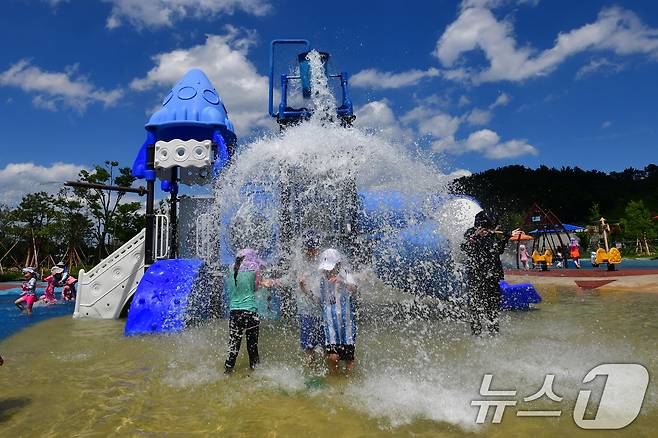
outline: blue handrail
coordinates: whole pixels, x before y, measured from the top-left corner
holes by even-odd
[[[273,96],[274,74],[274,67],[273,63],[274,59],[274,49],[276,45],[304,45],[307,51],[310,49],[310,44],[308,40],[304,39],[277,39],[271,41],[270,51],[269,66],[269,113],[271,117],[276,117],[276,113],[274,113]]]

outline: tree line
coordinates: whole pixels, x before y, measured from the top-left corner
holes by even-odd
[[[494,213],[503,225],[511,229],[522,226],[526,214],[536,201],[544,210],[551,210],[565,223],[580,225],[592,225],[603,215],[611,224],[618,224],[619,237],[631,242],[644,237],[650,241],[658,237],[658,221],[652,218],[658,214],[658,165],[650,164],[642,169],[629,168],[619,172],[606,173],[596,170],[584,170],[577,167],[551,168],[544,166],[534,169],[515,165],[491,169],[457,179],[451,185],[450,189],[453,193],[473,196],[487,209]],[[35,266],[45,269],[56,263],[63,262],[72,267],[93,266],[140,231],[146,225],[139,201],[125,202],[125,192],[111,192],[103,190],[62,187],[56,195],[43,192],[27,193],[16,206],[0,205],[0,276],[10,267],[14,275],[21,266]],[[130,187],[135,180],[128,167],[121,167],[117,161],[107,161],[90,169],[81,169],[77,179],[88,182]]]
[[[20,267],[33,266],[44,270],[57,263],[63,262],[68,266],[77,268],[93,266],[140,231],[146,225],[139,201],[125,202],[125,192],[111,192],[103,190],[62,187],[56,195],[41,191],[26,194],[16,206],[0,205],[0,274],[13,278]],[[78,176],[79,181],[130,187],[135,180],[128,167],[121,167],[117,161],[107,161],[102,164],[95,165],[91,170],[81,169]]]
[[[513,228],[524,225],[525,216],[535,202],[545,210],[552,210],[562,222],[583,226],[592,225],[603,215],[610,223],[617,225],[618,238],[633,241],[645,237],[651,241],[658,236],[658,220],[653,219],[658,213],[658,165],[650,164],[642,169],[628,168],[620,172],[604,172],[597,170],[584,170],[577,167],[550,168],[544,165],[534,169],[519,165],[514,165],[491,169],[454,180],[450,188],[452,192],[473,196],[487,209],[494,213],[504,225]]]

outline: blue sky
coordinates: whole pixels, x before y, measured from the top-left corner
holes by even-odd
[[[204,69],[220,92],[242,139],[273,126],[267,114],[267,68],[269,41],[274,38],[301,37],[309,39],[316,48],[331,52],[333,67],[352,74],[352,93],[359,125],[383,130],[387,135],[417,143],[437,153],[446,170],[463,169],[474,171],[510,164],[564,166],[616,170],[658,161],[658,85],[658,3],[651,1],[476,0],[456,1],[364,1],[345,3],[254,0],[6,0],[0,15],[0,151],[0,202],[14,202],[23,192],[57,187],[56,182],[75,176],[78,168],[114,158],[129,166],[144,137],[143,124],[173,83],[191,66]]]

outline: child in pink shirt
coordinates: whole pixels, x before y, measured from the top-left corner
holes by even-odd
[[[15,302],[16,306],[21,312],[25,310],[27,315],[31,314],[33,304],[37,301],[36,290],[37,281],[36,279],[37,273],[35,269],[31,267],[28,267],[21,270],[26,281],[22,283],[22,290],[21,295]],[[22,306],[25,302],[26,307]]]

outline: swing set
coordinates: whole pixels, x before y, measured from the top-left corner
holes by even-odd
[[[575,231],[576,227],[565,224],[550,210],[544,210],[535,202],[524,220],[524,227],[530,227],[535,229],[528,234],[534,235],[531,253],[533,265],[540,266],[542,271],[546,271],[556,262],[557,267],[560,267],[562,262],[564,263],[563,267],[568,268],[567,263],[568,243],[571,238],[571,232]],[[563,235],[566,235],[566,240],[567,244],[563,241]]]

